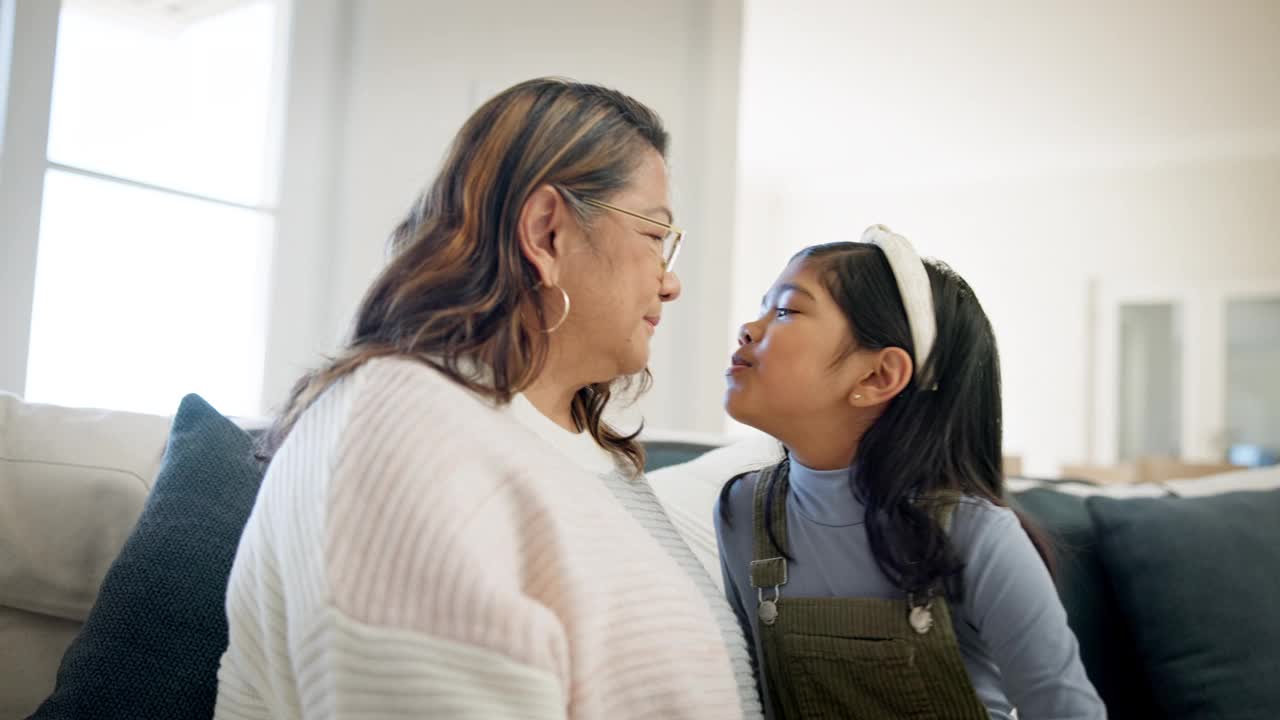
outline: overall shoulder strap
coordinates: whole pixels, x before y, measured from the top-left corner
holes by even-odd
[[[787,562],[783,554],[788,543],[785,504],[788,485],[785,467],[776,472],[763,471],[758,475],[753,496],[753,561],[750,567],[751,585],[756,588],[777,587],[787,583]],[[780,547],[771,542],[765,527],[766,505],[770,516],[772,529]],[[772,491],[772,501],[768,500]]]

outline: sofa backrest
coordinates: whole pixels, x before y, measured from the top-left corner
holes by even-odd
[[[58,662],[91,608],[103,577],[136,523],[159,467],[170,424],[169,418],[141,414],[66,408],[25,403],[13,395],[0,394],[0,717],[24,717],[51,691]]]

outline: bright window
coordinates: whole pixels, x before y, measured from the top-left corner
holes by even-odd
[[[171,413],[184,393],[198,392],[226,414],[260,413],[269,272],[274,234],[275,130],[281,69],[277,3],[271,0],[185,0],[181,2],[126,2],[114,0],[64,0],[60,14],[26,391],[31,401]]]

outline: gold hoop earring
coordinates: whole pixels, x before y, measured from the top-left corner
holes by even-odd
[[[557,323],[553,326],[544,330],[544,333],[551,334],[557,331],[564,323],[568,318],[571,304],[569,294],[561,287],[557,285],[553,286],[561,292],[563,301],[564,308],[562,316]]]

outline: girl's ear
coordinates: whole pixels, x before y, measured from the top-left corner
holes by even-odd
[[[904,349],[897,347],[888,347],[875,352],[871,359],[869,367],[855,384],[848,397],[848,402],[855,407],[869,407],[889,402],[895,397],[909,384],[914,368],[912,359]]]

